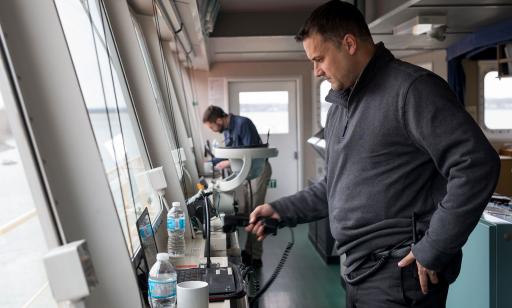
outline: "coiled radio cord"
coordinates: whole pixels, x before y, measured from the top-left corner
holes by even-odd
[[[251,298],[249,303],[251,308],[254,308],[257,302],[259,297],[267,290],[277,277],[283,268],[292,248],[294,244],[294,233],[292,229],[293,228],[289,228],[291,235],[291,241],[287,243],[287,245],[283,253],[279,262],[274,270],[272,275],[271,276],[265,283],[261,288],[262,289],[258,290],[254,297]]]

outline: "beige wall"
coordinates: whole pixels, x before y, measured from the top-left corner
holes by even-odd
[[[428,52],[408,57],[401,58],[401,60],[414,64],[419,65],[427,63],[432,63],[432,71],[440,76],[447,81],[447,73],[446,50],[437,50],[435,51]]]
[[[228,79],[233,78],[258,78],[267,77],[271,78],[282,77],[302,77],[302,91],[298,92],[302,95],[302,105],[301,116],[298,127],[302,134],[302,139],[301,141],[304,152],[304,157],[298,157],[302,164],[304,179],[303,184],[310,177],[315,176],[315,171],[314,164],[307,162],[313,162],[315,158],[315,154],[306,141],[313,133],[312,128],[313,119],[312,92],[312,67],[310,63],[305,61],[291,61],[287,62],[255,62],[217,63],[212,66],[210,72],[198,71],[194,73],[195,82],[199,104],[199,109],[201,116],[208,105],[208,78],[224,78]],[[214,134],[203,126],[203,133],[206,139],[213,139],[222,140],[221,134]],[[227,102],[227,93],[225,93],[226,100]]]

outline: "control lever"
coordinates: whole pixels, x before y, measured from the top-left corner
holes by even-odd
[[[223,232],[227,233],[236,231],[236,227],[246,227],[249,223],[249,217],[242,215],[226,215],[224,218]],[[277,235],[277,229],[284,227],[283,223],[275,219],[271,218],[259,217],[256,221],[262,221],[264,228],[264,234],[268,235],[270,234]]]

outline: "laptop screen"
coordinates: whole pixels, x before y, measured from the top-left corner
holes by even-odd
[[[143,212],[136,222],[136,224],[143,254],[148,266],[148,272],[151,267],[156,261],[156,256],[158,252],[149,214],[146,207]]]

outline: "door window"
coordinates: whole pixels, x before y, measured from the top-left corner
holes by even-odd
[[[322,127],[325,127],[327,116],[328,111],[331,104],[325,101],[325,98],[329,92],[331,88],[331,83],[326,80],[325,80],[320,83],[320,122]]]
[[[259,134],[264,135],[269,132],[273,134],[287,134],[289,131],[289,124],[288,103],[289,105],[288,91],[261,91],[259,92],[239,92],[240,115],[251,119],[255,125]]]

